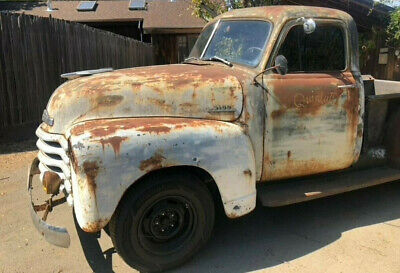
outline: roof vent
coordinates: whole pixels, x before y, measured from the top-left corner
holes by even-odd
[[[80,2],[79,3],[79,4],[77,8],[78,11],[93,11],[95,10],[97,5],[97,1],[82,1]]]
[[[144,0],[130,0],[129,5],[129,9],[132,10],[145,10],[147,5],[146,1]]]

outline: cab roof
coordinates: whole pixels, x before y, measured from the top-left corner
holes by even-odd
[[[274,23],[282,23],[288,20],[295,19],[300,17],[313,18],[340,19],[346,22],[353,20],[353,18],[347,13],[343,11],[338,10],[329,8],[306,6],[290,5],[279,5],[277,6],[268,6],[249,8],[236,9],[222,14],[213,19],[212,22],[216,20],[223,19],[235,18],[266,19]]]

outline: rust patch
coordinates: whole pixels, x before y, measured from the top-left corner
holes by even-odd
[[[113,106],[119,104],[124,98],[123,96],[117,95],[107,95],[109,96],[104,96],[97,98],[97,104],[100,106]]]
[[[274,92],[275,97],[281,105],[281,108],[272,112],[270,116],[274,119],[280,118],[288,109],[295,109],[299,116],[310,115],[317,115],[322,107],[328,104],[337,104],[339,99],[343,93],[343,89],[337,89],[335,83],[339,81],[341,75],[331,74],[333,75],[327,74],[313,75],[312,79],[308,75],[286,74],[286,80],[281,79],[279,75],[274,75],[270,76],[274,79],[271,83],[271,88]],[[332,86],[328,89],[326,83],[328,81],[332,81]]]
[[[78,163],[74,152],[70,143],[71,142],[68,142],[69,150],[69,155],[73,168],[73,169],[76,173],[78,169]]]
[[[59,175],[53,172],[50,172],[48,171],[44,173],[43,181],[42,182],[47,194],[58,194],[60,186],[63,180],[59,177]]]
[[[76,126],[71,130],[71,134],[78,136],[88,132],[92,137],[107,138],[115,134],[119,130],[127,130],[134,129],[143,133],[164,134],[168,133],[172,130],[178,130],[186,128],[191,128],[210,127],[221,133],[223,127],[230,126],[217,121],[213,121],[197,119],[175,118],[130,118],[128,119],[107,119],[90,121]]]
[[[251,178],[252,174],[252,173],[250,169],[247,169],[244,171],[243,172],[245,176],[250,176]]]
[[[99,142],[102,144],[103,152],[106,145],[111,145],[114,151],[115,156],[119,155],[120,153],[120,149],[121,143],[127,139],[127,137],[114,136],[106,139],[101,139]]]
[[[51,126],[47,125],[46,123],[42,123],[41,125],[41,129],[42,129],[46,132],[51,132]]]
[[[117,117],[150,116],[168,116],[202,118],[209,118],[215,120],[233,121],[238,118],[242,105],[243,88],[240,83],[240,79],[246,76],[240,70],[236,71],[217,64],[210,65],[206,67],[195,67],[183,64],[125,69],[88,77],[84,77],[69,81],[57,89],[49,103],[49,113],[56,116],[60,113],[66,113],[62,118],[75,122],[100,117],[111,118],[110,113]],[[226,113],[209,113],[207,109],[220,105],[225,105],[237,111]],[[79,107],[79,111],[71,112],[72,106]],[[56,125],[52,130],[59,130],[62,125]],[[245,77],[249,78],[250,73]]]
[[[282,108],[283,109],[276,110],[271,113],[271,118],[273,119],[277,119],[281,117],[286,113],[286,109]]]
[[[190,108],[194,106],[196,107],[197,105],[192,104],[194,103],[186,102],[187,103],[182,103],[179,105],[185,108]]]
[[[172,112],[174,108],[174,106],[170,104],[166,104],[166,101],[164,99],[150,98],[145,99],[151,104],[153,104],[159,108],[162,109],[167,112]],[[140,99],[139,97],[138,99]]]
[[[359,105],[359,92],[353,92],[356,91],[351,89],[347,91],[347,100],[345,104],[344,105],[344,109],[345,109],[347,113],[348,124],[350,135],[349,133],[350,140],[354,143],[356,139],[358,128],[358,123],[359,117],[358,113]]]
[[[245,121],[248,122],[250,121],[251,117],[251,115],[247,109],[246,108],[245,115]]]
[[[234,212],[230,212],[232,213],[228,213],[227,216],[228,218],[232,219],[240,217],[238,213]]]
[[[87,183],[89,192],[95,196],[97,186],[96,185],[96,178],[98,174],[99,168],[97,162],[89,161],[85,161],[83,164],[83,169],[86,175],[87,179]]]
[[[165,161],[165,157],[162,155],[161,151],[157,151],[152,157],[146,160],[143,160],[140,164],[140,170],[145,171],[150,171],[162,168],[162,164],[164,159]]]
[[[230,92],[230,96],[233,100],[233,101],[237,99],[236,90],[234,87],[231,87],[229,88]]]
[[[90,233],[97,232],[99,231],[106,226],[109,221],[109,219],[99,219],[98,221],[94,222],[90,222],[85,225],[82,229],[83,230]]]
[[[272,167],[269,171],[269,175],[270,175],[269,179],[273,180],[278,179],[283,179],[295,177],[299,177],[308,175],[312,174],[316,174],[330,171],[335,169],[327,169],[327,164],[314,159],[306,161],[298,160],[293,160],[292,158],[288,159],[285,164],[276,168]]]
[[[163,134],[168,133],[172,130],[171,129],[170,127],[159,125],[161,126],[149,126],[137,128],[137,130],[144,133],[157,134]]]

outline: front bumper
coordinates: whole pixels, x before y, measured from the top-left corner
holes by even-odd
[[[27,187],[30,200],[30,206],[29,204],[30,213],[33,223],[37,230],[45,237],[46,241],[54,245],[62,247],[68,248],[70,244],[70,237],[68,232],[66,228],[54,226],[50,225],[43,220],[37,213],[39,207],[44,205],[37,206],[33,203],[32,192],[33,189],[32,182],[33,177],[40,174],[39,165],[39,159],[35,158],[32,163],[28,170],[28,176]],[[50,201],[50,207],[51,203]],[[51,211],[51,206],[50,210]]]

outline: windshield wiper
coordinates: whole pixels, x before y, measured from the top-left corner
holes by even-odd
[[[212,56],[214,57],[211,57],[207,59],[203,59],[203,60],[208,61],[216,61],[221,62],[229,66],[230,67],[234,66],[232,64],[232,63],[227,60],[217,56]]]

